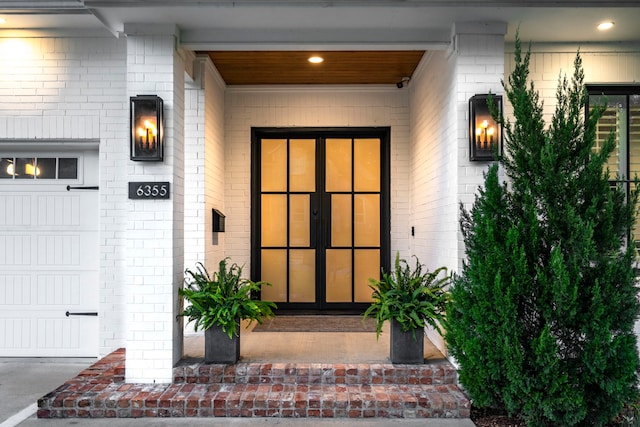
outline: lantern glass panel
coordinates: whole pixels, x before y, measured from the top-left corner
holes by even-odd
[[[162,156],[163,133],[162,112],[163,105],[162,99],[156,96],[140,96],[131,98],[131,159],[141,161],[162,161]]]
[[[493,119],[488,104],[488,95],[476,95],[470,99],[470,127],[469,131],[470,157],[471,160],[495,160],[495,156],[496,150],[501,153],[502,137],[502,130],[500,124]],[[500,115],[502,110],[502,98],[498,95],[493,95],[493,101]]]

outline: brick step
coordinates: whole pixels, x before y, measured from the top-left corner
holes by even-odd
[[[208,364],[184,361],[174,368],[174,383],[191,383],[204,384],[227,383],[254,384],[271,384],[275,383],[290,384],[404,384],[423,385],[456,384],[457,375],[453,366],[445,361],[439,361],[422,365],[366,364],[277,363],[239,363],[234,365]]]
[[[179,417],[304,417],[339,418],[468,418],[470,414],[470,402],[456,385],[327,385],[273,384],[183,384],[166,385],[114,384],[94,391],[68,389],[59,391],[53,396],[46,396],[39,400],[38,418],[94,418]]]
[[[124,350],[120,348],[38,400],[38,418],[182,417],[256,417],[387,418],[469,418],[471,403],[455,383],[455,370],[446,362],[424,365],[358,364],[266,364],[242,363],[235,365],[206,365],[199,363],[186,363],[174,369],[179,382],[171,384],[140,384],[124,382],[125,356]]]

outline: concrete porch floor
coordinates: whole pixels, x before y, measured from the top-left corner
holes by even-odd
[[[241,329],[241,362],[268,362],[279,363],[286,362],[309,363],[389,363],[389,324],[385,324],[382,334],[376,340],[376,334],[371,332],[254,332],[255,322],[247,328],[246,321]],[[183,354],[185,359],[195,359],[204,357],[204,335],[200,334],[186,334],[184,338],[184,347]],[[443,355],[425,336],[425,361],[436,361],[445,359]]]

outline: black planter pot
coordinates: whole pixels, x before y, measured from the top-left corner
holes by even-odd
[[[415,338],[414,331],[402,332],[400,323],[391,319],[390,350],[390,358],[392,363],[399,364],[424,364],[424,331],[420,329],[415,330]]]
[[[240,359],[240,335],[235,335],[230,339],[227,333],[223,331],[220,326],[214,325],[214,326],[204,331],[205,339],[205,352],[204,363],[215,363],[234,364]]]

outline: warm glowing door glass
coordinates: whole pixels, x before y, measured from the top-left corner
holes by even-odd
[[[273,284],[262,288],[262,298],[280,303],[337,303],[344,304],[371,302],[370,278],[379,279],[381,262],[382,162],[381,140],[377,138],[318,138],[298,139],[274,138],[259,140],[260,190],[259,200],[260,206],[260,279]]]

